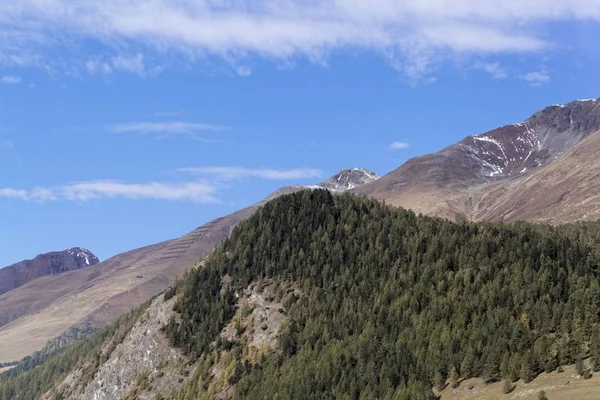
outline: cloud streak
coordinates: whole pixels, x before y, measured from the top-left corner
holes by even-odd
[[[204,123],[197,123],[181,121],[170,121],[166,122],[137,122],[117,124],[110,126],[109,130],[114,133],[122,134],[126,133],[143,134],[166,135],[180,134],[187,135],[193,135],[202,132],[219,132],[231,129],[230,127],[226,126],[216,125]]]
[[[0,77],[0,82],[1,84],[14,85],[20,84],[22,82],[22,78],[18,77],[19,76],[7,75],[9,76],[4,76]]]
[[[205,182],[189,182],[174,184],[153,182],[144,184],[132,183],[125,183],[109,180],[76,183],[68,185],[53,187],[36,187],[29,190],[10,188],[0,188],[0,197],[36,202],[61,201],[69,201],[84,202],[102,199],[112,199],[153,200],[186,201],[203,204],[220,202],[215,196],[216,190],[215,186]]]
[[[537,87],[542,86],[551,82],[551,77],[545,70],[535,71],[523,74],[520,78],[527,82],[532,86]]]
[[[500,66],[500,64],[496,62],[492,63],[487,63],[479,62],[474,65],[473,69],[480,70],[488,73],[496,79],[505,79],[509,77],[509,74],[507,70]]]
[[[388,149],[391,150],[401,150],[408,149],[410,146],[410,144],[406,142],[398,141],[399,142],[394,142],[389,145],[388,144]]]
[[[269,180],[295,180],[317,178],[322,176],[322,172],[318,169],[310,168],[281,169],[263,168],[252,168],[229,166],[205,166],[203,167],[198,167],[182,168],[178,171],[185,172],[197,175],[208,176],[215,178],[221,181],[231,181],[251,178]]]
[[[556,21],[600,20],[600,2],[587,0],[429,0],[321,0],[258,1],[164,0],[145,2],[110,0],[99,2],[87,0],[0,0],[0,24],[3,33],[0,37],[1,62],[12,65],[34,63],[42,64],[43,53],[57,46],[67,49],[73,40],[94,40],[103,47],[102,61],[94,61],[84,67],[93,73],[120,70],[143,75],[162,66],[150,64],[144,54],[181,56],[186,62],[201,62],[208,56],[218,56],[237,67],[254,56],[285,62],[297,56],[320,63],[331,51],[364,50],[381,53],[396,66],[415,78],[427,73],[438,62],[453,55],[523,53],[546,49],[553,44],[544,34],[543,24]]]

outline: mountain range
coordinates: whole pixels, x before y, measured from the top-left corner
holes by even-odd
[[[18,360],[43,347],[46,342],[72,327],[104,326],[122,314],[138,306],[152,296],[168,287],[186,269],[195,265],[199,259],[207,255],[228,236],[238,223],[249,216],[259,207],[275,197],[309,188],[327,188],[332,191],[341,192],[375,180],[379,177],[366,169],[354,168],[342,171],[318,185],[304,186],[300,185],[284,187],[257,204],[221,218],[216,219],[181,237],[114,256],[91,268],[38,278],[0,296],[0,321],[6,321],[0,325],[0,363]]]
[[[600,100],[577,100],[565,105],[554,105],[539,111],[523,122],[502,127],[479,135],[471,136],[436,153],[414,158],[381,178],[369,170],[358,168],[344,170],[318,185],[284,187],[252,206],[215,220],[179,238],[117,255],[93,267],[40,277],[4,293],[0,298],[0,319],[5,318],[13,322],[0,328],[0,362],[13,361],[42,348],[45,342],[71,327],[89,325],[101,327],[170,286],[183,271],[195,265],[231,234],[234,227],[272,199],[304,189],[325,188],[334,192],[350,192],[371,197],[424,214],[438,216],[457,221],[499,220],[506,221],[525,220],[555,223],[600,219],[600,180],[596,155],[600,149]]]
[[[314,188],[277,197],[234,228],[230,236],[196,267],[182,275],[177,283],[99,331],[62,349],[46,349],[0,375],[0,400],[86,400],[333,399],[432,400],[459,399],[597,399],[600,380],[595,376],[600,369],[600,334],[598,260],[599,223],[581,223],[556,226],[535,223],[459,222],[423,216],[364,197]]]
[[[576,100],[566,105],[553,105],[537,112],[523,122],[498,128],[480,135],[470,136],[436,153],[414,158],[376,181],[355,189],[356,192],[425,214],[439,216],[455,220],[530,220],[558,223],[579,220],[592,220],[600,217],[600,213],[593,200],[600,187],[600,180],[588,178],[594,174],[595,157],[589,149],[600,139],[600,99]],[[577,195],[570,194],[577,188]]]

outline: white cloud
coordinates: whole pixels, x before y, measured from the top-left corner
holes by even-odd
[[[477,62],[473,67],[475,69],[484,71],[488,73],[497,79],[504,79],[508,78],[509,74],[506,69],[502,68],[498,62],[490,63]]]
[[[388,149],[393,150],[402,150],[406,149],[410,147],[410,144],[406,142],[398,141],[399,142],[394,142],[389,145],[388,148]]]
[[[155,182],[144,184],[131,184],[108,180],[76,183],[68,185],[53,187],[38,187],[28,190],[9,188],[0,188],[0,197],[12,198],[36,202],[59,201],[77,201],[84,202],[89,200],[122,198],[129,199],[147,199],[177,201],[187,201],[199,203],[214,203],[220,201],[215,197],[216,187],[206,182],[188,182],[179,184],[159,183]]]
[[[0,188],[0,197],[14,198],[19,199],[25,200],[28,199],[28,193],[24,190],[15,189],[11,188]]]
[[[309,179],[319,177],[323,174],[318,169],[310,168],[282,169],[262,168],[251,168],[227,166],[206,166],[204,167],[198,167],[182,168],[178,171],[186,172],[198,175],[211,176],[223,181],[227,181],[238,180],[248,178],[255,178],[269,180],[284,180]]]
[[[104,52],[104,61],[111,69],[146,75],[152,71],[143,54],[150,54],[170,60],[184,59],[188,62],[200,62],[208,55],[222,57],[242,74],[248,74],[252,69],[243,62],[257,55],[282,64],[300,56],[319,64],[331,51],[364,50],[382,53],[412,78],[416,79],[432,70],[442,61],[453,55],[527,53],[550,47],[552,39],[545,35],[544,23],[560,21],[600,20],[600,2],[591,0],[345,0],[259,0],[255,1],[183,0],[155,0],[148,2],[112,0],[99,1],[83,0],[0,0],[0,62],[15,65],[49,62],[52,47],[60,46],[68,50],[79,46],[68,46],[75,41],[94,40]],[[84,62],[84,68],[97,70]],[[73,52],[72,57],[82,56]]]
[[[117,72],[125,72],[138,75],[141,77],[153,76],[159,74],[163,68],[159,66],[148,66],[144,58],[144,54],[139,53],[130,56],[121,54],[108,60],[103,60],[97,56],[86,61],[84,66],[86,71],[90,74],[94,75],[95,74],[108,75]]]
[[[203,123],[196,123],[180,121],[172,121],[168,122],[140,122],[126,123],[113,125],[109,127],[112,132],[117,133],[157,134],[180,134],[193,135],[200,132],[205,132],[209,131],[214,132],[218,132],[230,129],[230,127]]]
[[[21,78],[17,76],[7,75],[9,76],[4,76],[0,77],[0,83],[5,84],[14,85],[19,84],[22,82],[22,78]]]
[[[526,81],[532,86],[541,86],[547,84],[551,82],[551,78],[549,74],[543,70],[539,70],[541,71],[536,71],[527,73],[522,75],[521,78]]]
[[[111,74],[113,70],[112,66],[108,63],[97,60],[88,60],[85,64],[85,68],[88,73],[93,74],[102,74],[106,75]]]

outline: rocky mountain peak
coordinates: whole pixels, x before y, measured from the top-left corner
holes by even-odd
[[[353,189],[379,179],[378,175],[371,171],[363,168],[353,168],[349,169],[346,169],[339,172],[317,186],[334,191],[345,191]]]
[[[25,284],[41,276],[54,275],[69,271],[80,269],[93,266],[101,262],[92,252],[84,248],[76,247],[68,250],[52,252],[41,254],[31,260],[25,260],[0,269],[0,294],[16,288]]]
[[[565,105],[555,105],[547,107],[539,111],[523,122],[502,127],[480,135],[468,137],[458,144],[471,160],[480,173],[475,175],[495,178],[515,176],[547,164],[573,147],[587,137],[600,129],[600,100],[591,99],[587,100],[577,100]]]
[[[79,247],[75,247],[65,251],[76,260],[81,267],[86,266],[93,266],[101,262],[89,249]]]

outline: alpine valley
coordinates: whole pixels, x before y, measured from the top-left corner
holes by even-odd
[[[553,399],[598,399],[600,382],[593,372],[600,370],[600,223],[600,163],[600,98],[547,107],[522,122],[470,137],[433,154],[415,158],[382,177],[362,168],[347,169],[316,185],[284,187],[252,206],[215,220],[179,238],[127,252],[101,262],[89,251],[79,248],[46,255],[0,270],[0,365],[11,368],[0,375],[0,399],[376,399],[535,398],[542,388]]]

